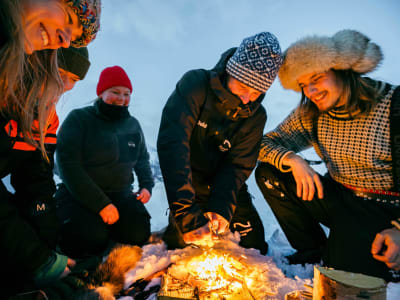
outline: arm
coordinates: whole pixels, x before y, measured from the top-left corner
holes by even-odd
[[[67,116],[60,129],[58,136],[58,141],[56,153],[56,158],[60,173],[60,176],[63,182],[76,201],[96,214],[97,214],[104,208],[112,202],[98,185],[93,181],[84,168],[84,160],[82,152],[85,136],[85,127],[84,122],[87,121],[87,116],[78,115],[75,110]]]
[[[200,227],[206,224],[207,220],[200,209],[194,202],[195,192],[192,183],[192,175],[190,159],[190,140],[192,131],[196,124],[201,108],[206,96],[206,86],[208,83],[198,71],[190,71],[184,75],[177,85],[175,90],[169,98],[163,110],[157,143],[160,166],[162,172],[171,214],[175,219],[181,231],[184,233]]]
[[[308,165],[306,161],[295,153],[300,152],[312,146],[316,141],[313,140],[313,123],[311,119],[302,118],[298,109],[296,109],[274,130],[268,133],[263,137],[259,156],[259,160],[272,164],[282,172],[289,172],[291,171],[296,182],[297,190],[297,196],[309,201],[313,199],[316,190],[319,198],[323,198],[323,188],[318,174]]]
[[[149,160],[149,154],[147,149],[143,132],[141,128],[139,127],[140,134],[141,138],[141,142],[139,146],[139,155],[138,160],[134,168],[134,170],[137,176],[139,184],[139,194],[137,197],[138,200],[145,204],[150,200],[151,194],[152,189],[154,185],[154,182]]]
[[[259,111],[255,115],[246,120],[246,122],[238,133],[232,148],[228,153],[217,173],[211,186],[211,193],[208,207],[209,211],[216,213],[230,222],[236,208],[237,200],[237,196],[241,187],[248,178],[255,167],[257,160],[260,143],[266,120],[265,110],[261,106]]]

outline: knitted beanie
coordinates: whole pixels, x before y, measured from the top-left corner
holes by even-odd
[[[374,43],[372,43],[368,37],[357,31],[353,30],[341,30],[331,37],[321,36],[312,36],[301,39],[291,45],[284,53],[284,62],[279,72],[279,76],[282,86],[287,89],[291,89],[300,92],[301,90],[296,80],[303,75],[328,71],[329,69],[342,70],[352,70],[357,73],[364,74],[373,71],[379,64],[383,57],[380,47]]]
[[[129,88],[132,94],[132,85],[130,80],[128,76],[124,70],[121,67],[117,66],[112,66],[114,67],[110,67],[106,68],[101,72],[97,86],[96,92],[98,97],[103,91],[104,91],[112,87],[117,86],[123,86]]]
[[[85,46],[95,39],[96,35],[100,28],[101,1],[102,0],[62,0],[67,4],[68,4],[77,15],[83,28],[83,32],[80,38],[71,42],[71,46],[80,47]]]
[[[76,48],[74,47],[67,48],[58,48],[57,53],[58,64],[59,68],[72,73],[78,76],[80,80],[84,79],[85,75],[86,75],[90,65],[88,51],[87,47]]]
[[[276,77],[279,69],[282,63],[281,51],[279,43],[276,37],[272,34],[268,32],[262,32],[244,39],[233,55],[227,63],[226,69],[227,73],[244,84],[257,90],[263,93],[265,93],[271,85]]]

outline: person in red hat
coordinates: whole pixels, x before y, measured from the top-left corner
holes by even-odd
[[[56,158],[59,171],[62,181],[56,194],[59,205],[57,212],[61,225],[61,250],[72,258],[81,258],[94,255],[103,255],[110,245],[116,242],[142,246],[150,237],[150,216],[144,205],[150,200],[152,188],[154,184],[143,132],[137,119],[130,115],[128,108],[131,99],[132,85],[127,73],[119,66],[105,68],[101,73],[96,91],[98,97],[92,106],[76,109],[69,113],[59,130]],[[134,181],[133,170],[138,180],[139,191],[133,192],[132,186]]]

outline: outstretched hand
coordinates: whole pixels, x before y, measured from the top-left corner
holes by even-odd
[[[208,212],[204,215],[209,219],[209,227],[213,238],[217,238],[219,234],[225,233],[229,228],[229,223],[225,218],[218,214],[213,212]]]
[[[374,258],[379,261],[383,262],[391,269],[400,270],[400,231],[394,227],[392,228],[386,229],[377,234],[372,244],[371,252]]]
[[[207,224],[192,231],[183,234],[183,239],[186,244],[194,244],[198,245],[203,244],[207,244],[211,242],[212,236],[212,232],[211,234],[210,228],[209,221]]]
[[[283,160],[282,164],[290,167],[297,186],[297,196],[302,199],[306,201],[311,201],[313,198],[316,191],[319,199],[323,199],[323,186],[319,176],[308,164],[304,159],[294,153],[289,153]]]
[[[117,208],[112,204],[108,204],[107,206],[102,209],[99,213],[99,214],[103,220],[104,223],[111,225],[118,221],[119,217],[119,213]]]

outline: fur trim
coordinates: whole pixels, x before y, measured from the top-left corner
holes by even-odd
[[[383,59],[383,55],[379,46],[371,42],[369,38],[360,32],[353,30],[344,30],[337,32],[333,37],[317,36],[312,36],[301,39],[290,46],[284,53],[284,61],[279,73],[279,78],[284,89],[291,89],[297,91],[301,91],[297,82],[297,78],[306,74],[322,72],[326,71],[330,69],[345,70],[350,69],[358,73],[363,74],[373,71]]]

